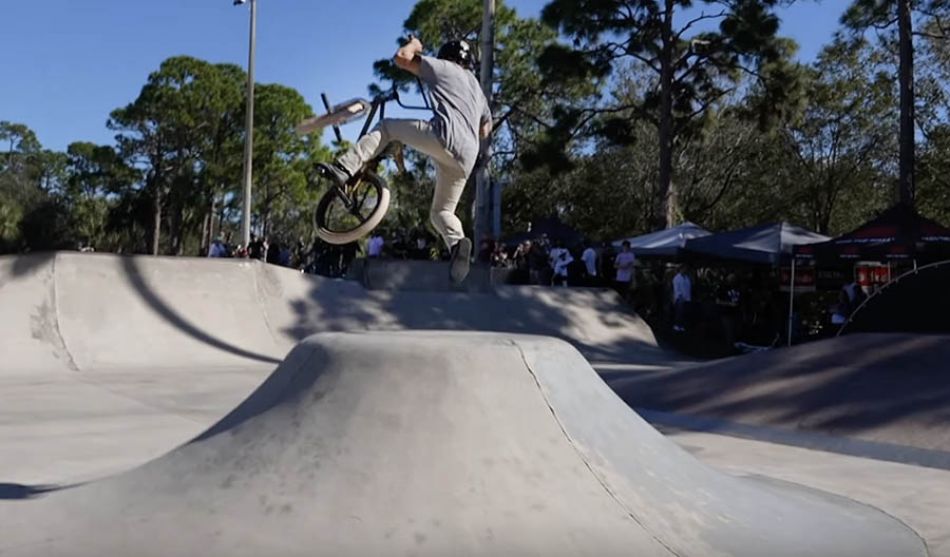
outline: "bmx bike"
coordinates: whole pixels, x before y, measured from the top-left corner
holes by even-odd
[[[350,243],[363,237],[379,225],[385,216],[391,202],[391,192],[386,181],[374,171],[383,160],[392,153],[392,149],[387,149],[377,157],[369,161],[345,183],[341,183],[321,165],[317,166],[317,173],[331,184],[319,201],[314,212],[313,223],[317,236],[327,243],[338,245]],[[384,120],[386,104],[393,101],[403,108],[413,110],[431,110],[431,103],[420,83],[420,90],[426,106],[409,106],[401,101],[397,86],[370,99],[355,98],[331,107],[326,94],[321,95],[327,113],[301,122],[297,127],[297,134],[307,134],[329,127],[333,128],[338,140],[342,141],[340,125],[366,117],[358,139],[367,134],[377,116],[379,121]],[[397,147],[395,154],[397,166],[403,169],[401,148]]]

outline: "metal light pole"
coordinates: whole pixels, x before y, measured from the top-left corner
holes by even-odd
[[[243,190],[244,194],[242,226],[243,245],[247,250],[250,241],[252,190],[253,143],[254,103],[254,87],[255,79],[254,75],[255,61],[256,39],[257,0],[234,0],[234,5],[242,5],[250,1],[251,14],[250,20],[247,96],[246,121],[246,130],[244,160]]]
[[[480,80],[486,100],[491,104],[492,96],[492,83],[494,63],[495,0],[484,0],[483,23],[481,35],[481,71]],[[487,163],[476,177],[475,244],[477,248],[489,230],[491,230],[490,207],[494,206],[490,180],[489,167]],[[487,149],[486,156],[490,156],[490,144]]]

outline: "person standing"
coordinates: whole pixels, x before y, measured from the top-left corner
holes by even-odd
[[[263,241],[256,236],[252,236],[251,242],[247,245],[247,254],[250,259],[264,259],[265,255],[265,246]]]
[[[367,244],[367,255],[371,258],[378,258],[382,256],[382,254],[385,242],[381,234],[377,233],[371,236]]]
[[[208,256],[210,258],[222,258],[227,257],[227,249],[223,242],[220,238],[216,238],[212,243],[209,249]]]
[[[687,313],[691,300],[692,281],[689,275],[689,267],[684,264],[679,267],[678,272],[674,277],[673,282],[674,325],[673,330],[679,332],[684,332],[686,328]]]
[[[725,282],[721,285],[717,294],[716,303],[718,307],[721,321],[723,328],[723,334],[725,342],[728,347],[734,347],[738,339],[738,329],[741,322],[741,313],[740,309],[741,297],[741,292],[736,274],[729,274]]]
[[[553,270],[552,283],[553,286],[568,286],[568,271],[570,264],[575,260],[569,250],[564,247],[561,242],[558,242],[555,247],[551,250],[549,255],[551,266]]]
[[[597,254],[592,245],[588,245],[582,254],[581,258],[585,268],[587,286],[592,286],[596,285],[598,276],[597,270],[598,258]]]
[[[629,241],[623,241],[621,252],[617,254],[614,260],[614,266],[616,270],[615,281],[616,287],[623,298],[627,299],[634,284],[634,275],[636,260],[635,254],[631,251],[631,245]]]

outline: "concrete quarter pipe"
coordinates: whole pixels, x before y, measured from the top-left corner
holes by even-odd
[[[771,482],[734,478],[705,467],[653,430],[616,397],[575,349],[560,340],[504,334],[428,332],[323,333],[304,340],[253,394],[200,437],[162,457],[121,475],[0,507],[0,556],[92,556],[431,555],[884,556],[927,555],[922,542],[910,529],[876,510],[826,494]]]

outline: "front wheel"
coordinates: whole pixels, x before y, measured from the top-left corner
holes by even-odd
[[[384,180],[372,172],[364,172],[356,183],[345,187],[333,186],[325,193],[318,203],[314,217],[314,225],[318,237],[328,243],[336,245],[346,244],[358,240],[371,232],[382,221],[390,205],[391,194]]]

